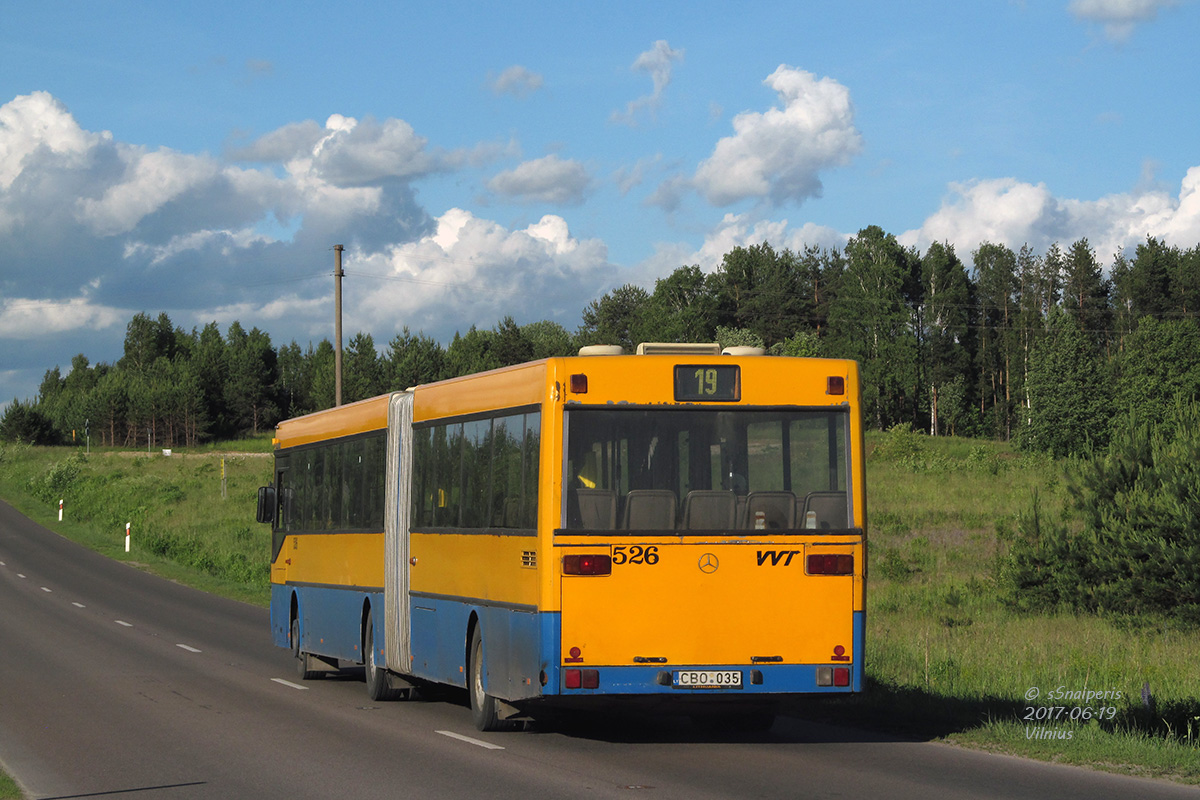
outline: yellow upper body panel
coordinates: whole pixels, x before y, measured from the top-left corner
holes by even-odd
[[[279,423],[274,443],[278,450],[387,428],[387,418],[389,394],[372,398],[284,421]]]
[[[716,366],[733,365],[740,367],[739,399],[735,402],[695,403],[700,406],[715,405],[785,405],[818,406],[842,405],[858,399],[859,387],[857,363],[847,360],[749,356],[648,355],[642,356],[573,357],[551,360],[552,371],[562,384],[564,401],[591,404],[654,404],[675,403],[674,365]],[[573,373],[587,375],[587,394],[578,394],[570,392],[570,377]],[[845,395],[828,395],[828,377],[841,377],[844,381]]]

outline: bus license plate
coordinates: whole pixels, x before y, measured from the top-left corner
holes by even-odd
[[[695,670],[678,670],[673,672],[673,686],[679,688],[711,688],[715,689],[728,688],[742,689],[742,675],[741,671]]]

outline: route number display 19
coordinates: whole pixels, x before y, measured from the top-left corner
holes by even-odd
[[[734,402],[740,400],[740,368],[735,365],[676,365],[674,369],[674,396],[676,401],[687,402]]]

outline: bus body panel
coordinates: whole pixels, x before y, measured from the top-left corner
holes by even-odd
[[[354,663],[362,662],[363,654],[361,650],[363,613],[366,606],[383,610],[382,592],[367,592],[342,588],[277,584],[272,586],[271,612],[272,638],[277,646],[290,648],[290,611],[293,597],[297,603],[301,648],[304,652]]]
[[[603,550],[616,552],[611,575],[562,577],[562,645],[565,652],[578,647],[577,663],[585,666],[634,665],[636,659],[660,659],[666,665],[738,664],[748,667],[753,663],[814,664],[843,664],[833,655],[854,659],[853,625],[849,610],[853,601],[853,575],[806,575],[806,556],[816,552],[851,555],[861,564],[861,542],[854,538],[781,537],[749,543],[732,539],[683,542],[639,537]],[[594,546],[580,545],[559,548],[562,554],[597,552]],[[629,553],[638,553],[638,563],[631,563]]]
[[[413,593],[460,598],[481,602],[525,606],[532,610],[538,606],[537,577],[537,539],[533,535],[476,533],[431,533],[415,530],[411,534],[410,553],[413,560],[410,573],[410,589]]]
[[[465,687],[465,656],[468,645],[468,632],[477,624],[486,632],[484,651],[484,685],[489,694],[504,700],[517,701],[540,696],[542,621],[540,615],[531,610],[478,604],[463,600],[414,593],[412,600],[412,676],[450,685]]]
[[[286,537],[272,576],[278,574],[283,579],[275,581],[293,584],[356,587],[380,592],[384,584],[384,543],[383,532],[375,533],[309,533],[293,534]]]

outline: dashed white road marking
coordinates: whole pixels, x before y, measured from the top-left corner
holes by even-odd
[[[52,593],[53,590],[47,587],[44,586],[40,589],[44,592],[48,593]]]
[[[479,740],[450,731],[443,730],[439,730],[435,733],[490,750],[503,750],[506,749],[502,746]]]
[[[17,576],[22,579],[26,579],[26,575],[21,573],[17,573]]]
[[[200,653],[201,650],[185,644],[180,643],[176,645],[176,646],[189,652],[196,653]]]
[[[122,620],[115,620],[115,623],[122,626],[132,628],[133,626],[132,624]]]
[[[281,678],[271,678],[272,681],[297,690],[308,690],[310,687],[303,686]]]
[[[83,604],[78,602],[72,602],[72,605],[78,608],[85,608],[87,607]]]

